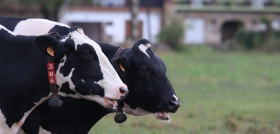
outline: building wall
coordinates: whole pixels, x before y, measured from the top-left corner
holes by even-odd
[[[123,43],[126,39],[125,31],[126,31],[125,27],[125,23],[126,21],[130,21],[131,17],[129,11],[105,11],[77,10],[65,10],[60,16],[60,22],[67,24],[76,23],[105,23],[104,29],[104,33],[107,35],[112,37],[112,42],[110,43],[117,43],[115,44]],[[153,42],[157,42],[156,37],[160,30],[161,24],[161,19],[160,12],[151,12],[150,16],[151,20],[150,19],[151,27],[151,37],[150,41]],[[143,38],[149,39],[148,38],[148,31],[147,14],[144,12],[139,12],[138,16],[139,20],[143,22]]]
[[[190,44],[199,44],[203,43],[212,44],[220,44],[222,39],[222,35],[221,33],[222,29],[222,25],[226,22],[231,21],[240,21],[243,25],[245,29],[249,30],[258,31],[263,30],[265,29],[264,25],[260,22],[260,17],[265,14],[261,13],[255,13],[233,12],[195,12],[189,11],[187,12],[178,12],[178,14],[182,16],[183,19],[184,17],[185,29],[187,34],[185,34],[185,43]],[[268,13],[264,15],[266,15],[270,18],[272,18],[273,26],[274,30],[279,30],[280,20],[280,15],[272,13]],[[200,26],[200,28],[196,28],[196,29],[200,29],[204,28],[204,35],[202,30],[194,30],[188,27],[191,25],[196,26]],[[199,22],[197,21],[187,21],[190,20],[200,20]],[[199,39],[187,39],[189,38],[201,38]],[[193,40],[197,40],[194,43]],[[199,23],[201,24],[196,24]],[[194,36],[197,35],[199,36]]]

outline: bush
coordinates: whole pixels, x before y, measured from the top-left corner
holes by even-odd
[[[182,48],[182,41],[184,34],[184,27],[180,20],[176,17],[172,16],[174,17],[168,17],[168,18],[170,21],[170,23],[166,25],[166,26],[162,28],[158,36],[159,41],[169,46],[173,49],[177,50],[181,50]]]
[[[243,48],[246,49],[250,50],[257,49],[268,51],[271,51],[280,50],[280,32],[273,31],[268,37],[265,31],[259,32],[250,31],[242,30],[238,30],[234,37],[234,41]]]

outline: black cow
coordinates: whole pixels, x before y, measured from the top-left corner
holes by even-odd
[[[44,101],[50,98],[51,93],[48,77],[53,78],[48,71],[52,71],[56,73],[55,77],[57,82],[55,87],[58,87],[59,94],[66,96],[73,96],[79,98],[85,98],[91,100],[99,100],[101,105],[108,107],[112,107],[116,102],[115,100],[120,98],[126,94],[122,91],[127,87],[122,82],[113,68],[97,44],[85,36],[80,29],[75,28],[69,30],[69,33],[60,41],[51,35],[53,34],[38,36],[26,36],[18,35],[8,30],[4,26],[0,25],[0,134],[15,134],[19,129],[33,110]],[[51,58],[54,53],[53,61],[48,64],[48,57]],[[114,83],[108,87],[108,83]],[[105,66],[105,71],[101,68]]]
[[[168,112],[176,112],[180,105],[180,101],[176,96],[174,91],[170,83],[165,74],[166,70],[164,62],[153,52],[149,42],[144,39],[139,41],[131,48],[124,49],[103,43],[99,43],[103,51],[109,59],[113,59],[112,63],[121,78],[127,85],[130,91],[126,99],[122,109],[127,113],[134,115],[142,115],[152,113],[154,113],[156,118],[164,120],[170,120]],[[64,104],[61,109],[61,111],[55,111],[51,112],[48,108],[46,104],[41,105],[38,109],[36,109],[38,115],[40,114],[44,116],[44,120],[41,124],[43,128],[49,131],[57,133],[87,133],[93,125],[105,115],[111,112],[111,111],[100,107],[98,104],[81,100],[74,100],[70,98],[63,98]],[[68,26],[62,24],[41,19],[20,19],[0,17],[0,24],[8,25],[12,24],[9,29],[17,31],[20,34],[27,34],[32,35],[43,34],[40,32],[35,32],[29,31],[31,25],[40,25],[48,27],[50,31],[46,30],[44,32],[54,31],[63,34],[67,33]],[[29,118],[30,123],[24,125],[24,130],[29,133],[33,132],[34,128],[30,124],[35,121],[38,116],[33,116],[34,118]],[[74,113],[68,114],[69,109]],[[84,114],[75,114],[81,112]],[[96,107],[94,108],[88,108],[90,107]]]

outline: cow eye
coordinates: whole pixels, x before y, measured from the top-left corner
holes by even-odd
[[[144,76],[149,76],[150,74],[151,73],[147,70],[143,70],[139,73]]]

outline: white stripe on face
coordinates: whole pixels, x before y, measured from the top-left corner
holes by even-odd
[[[127,88],[127,87],[121,80],[115,70],[112,66],[108,59],[102,51],[100,47],[97,43],[90,39],[80,31],[79,30],[71,33],[70,34],[75,44],[75,50],[77,50],[77,45],[81,45],[86,43],[92,46],[94,49],[97,55],[102,74],[104,79],[101,80],[96,82],[98,84],[103,88],[105,93],[104,97],[110,98],[113,99],[120,99],[121,94],[120,93],[119,88],[122,87]]]
[[[145,54],[150,58],[151,57],[147,54],[146,50],[152,46],[149,44],[142,44],[140,45],[139,46],[140,51],[141,51]]]
[[[61,67],[63,67],[66,61],[66,55],[65,55],[62,60],[65,62],[59,63],[59,66],[56,72],[56,76],[57,84],[59,87],[58,91],[59,89],[60,91],[60,89],[64,83],[68,82],[69,84],[69,89],[75,91],[76,93],[75,89],[75,86],[72,81],[71,78],[73,74],[73,72],[75,69],[76,68],[72,68],[72,69],[68,76],[64,76],[60,71]]]
[[[178,98],[174,93],[173,97],[174,97],[176,101],[177,103],[179,99]]]

